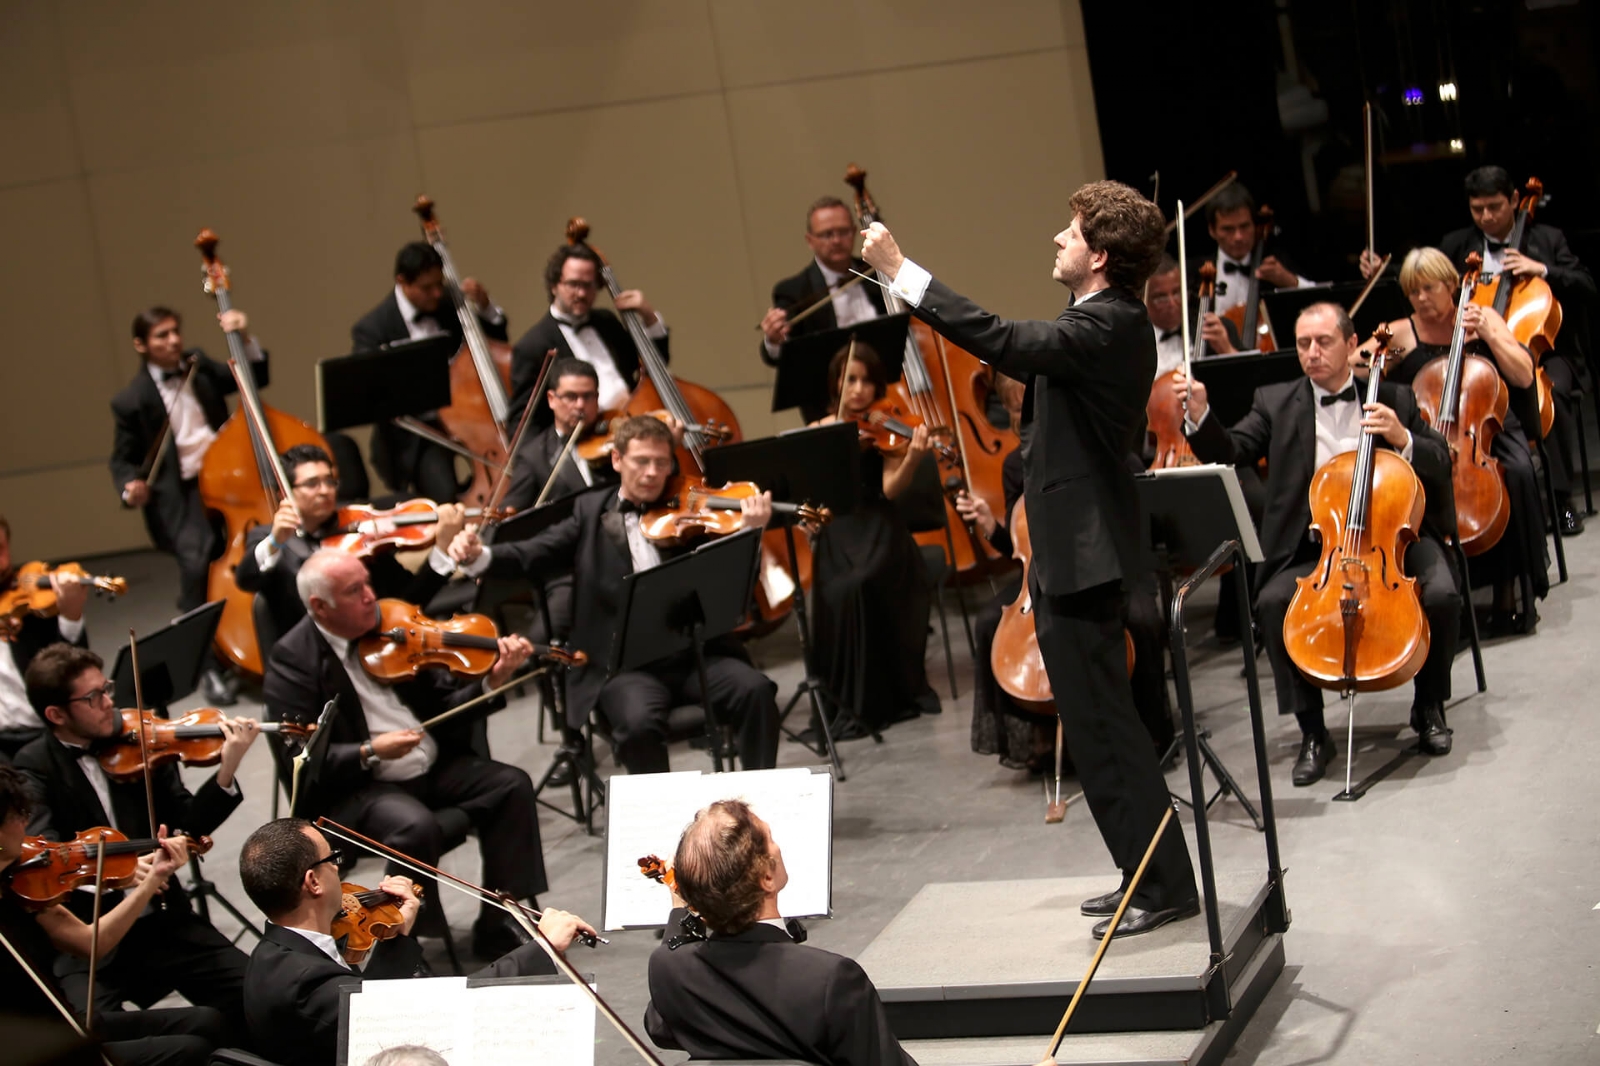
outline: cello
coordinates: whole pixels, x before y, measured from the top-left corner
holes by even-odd
[[[1176,385],[1180,372],[1186,381],[1190,379],[1193,361],[1203,358],[1206,353],[1206,342],[1196,328],[1191,348],[1186,348],[1183,367],[1160,376],[1153,382],[1146,410],[1150,431],[1156,437],[1155,454],[1149,469],[1153,470],[1199,465],[1183,428],[1186,412],[1185,403],[1177,396]],[[1197,289],[1198,309],[1197,322],[1202,322],[1214,307],[1216,268],[1212,261],[1201,263]]]
[[[1457,517],[1457,540],[1467,556],[1478,555],[1492,548],[1504,533],[1510,518],[1510,503],[1500,462],[1491,455],[1492,440],[1501,430],[1509,405],[1509,391],[1494,364],[1481,356],[1465,353],[1463,316],[1477,289],[1481,258],[1476,252],[1469,254],[1461,282],[1454,328],[1449,353],[1426,364],[1411,384],[1422,413],[1449,444],[1452,460],[1452,478]]]
[[[253,595],[238,588],[233,573],[244,555],[246,535],[255,526],[269,524],[284,494],[279,454],[286,448],[303,444],[315,445],[330,455],[327,443],[312,426],[262,403],[241,339],[235,331],[225,336],[240,395],[240,405],[219,431],[206,452],[199,478],[199,492],[206,509],[220,513],[227,529],[224,553],[212,562],[208,577],[208,600],[226,602],[214,637],[219,655],[249,677],[260,678],[263,668],[253,617]],[[232,309],[229,272],[216,253],[219,237],[208,228],[202,229],[194,242],[203,259],[204,290],[214,297],[221,312]]]
[[[1423,485],[1412,467],[1397,452],[1377,448],[1375,435],[1363,431],[1357,449],[1334,456],[1314,473],[1309,490],[1311,529],[1320,537],[1321,553],[1314,570],[1298,580],[1284,623],[1284,638],[1290,660],[1307,680],[1318,687],[1347,693],[1388,690],[1410,681],[1422,667],[1429,649],[1430,629],[1414,579],[1403,572],[1405,548],[1417,539],[1425,504]],[[1391,336],[1386,326],[1378,327],[1363,404],[1375,403]]]
[[[954,497],[961,492],[984,498],[994,513],[1004,513],[1002,470],[1005,455],[1020,443],[1011,429],[995,429],[987,415],[987,401],[993,386],[993,371],[975,356],[949,343],[926,323],[912,317],[906,343],[901,380],[890,384],[891,393],[927,426],[933,439],[946,441],[954,454],[938,459],[949,530],[966,529],[967,537],[956,536],[947,541],[943,529],[915,533],[919,545],[938,545],[954,555],[950,563],[960,575],[983,577],[1006,563],[999,553],[962,520],[954,505]],[[866,171],[851,163],[843,180],[852,187],[859,229],[865,229],[882,217],[866,185]],[[909,311],[887,286],[881,289],[888,315]]]
[[[1238,330],[1243,350],[1273,351],[1277,349],[1277,342],[1260,296],[1260,280],[1257,275],[1265,255],[1265,245],[1274,230],[1274,211],[1264,204],[1257,212],[1256,225],[1256,238],[1248,265],[1249,280],[1244,303],[1226,311],[1223,316],[1233,321]]]
[[[420,220],[424,238],[440,257],[445,285],[463,332],[463,344],[450,366],[451,404],[437,412],[449,435],[471,454],[472,480],[459,499],[481,506],[488,502],[495,477],[505,466],[511,451],[507,427],[512,417],[507,392],[511,378],[512,347],[508,344],[487,338],[474,308],[462,290],[460,275],[456,270],[430,198],[419,194],[413,208]]]

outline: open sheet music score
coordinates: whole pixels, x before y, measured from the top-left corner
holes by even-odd
[[[606,857],[602,925],[606,930],[665,926],[671,912],[671,895],[666,887],[641,875],[637,860],[652,853],[670,865],[682,833],[699,810],[720,799],[744,799],[769,825],[782,852],[790,880],[777,899],[781,916],[799,918],[825,916],[831,912],[832,808],[832,774],[801,767],[715,774],[696,772],[613,776],[608,784]]]
[[[359,1066],[380,1051],[396,1046],[417,1045],[435,1050],[453,1066],[564,1066],[594,1063],[596,1011],[592,1001],[562,976],[473,979],[452,977],[365,981],[358,991],[346,991],[342,1021],[340,1066]]]

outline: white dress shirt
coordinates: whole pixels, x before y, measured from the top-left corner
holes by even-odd
[[[833,301],[833,308],[838,328],[845,328],[881,316],[865,288],[871,281],[863,281],[840,293]],[[813,260],[820,272],[830,293],[843,284],[857,280],[854,275],[835,272],[817,259]],[[769,355],[776,358],[781,346],[764,339],[763,344]]]
[[[1334,456],[1357,449],[1363,431],[1360,424],[1363,413],[1364,392],[1352,373],[1348,373],[1345,383],[1335,390],[1326,390],[1312,382],[1316,440],[1314,457],[1315,469],[1319,469]],[[1355,401],[1343,401],[1327,405],[1321,403],[1322,397],[1339,393],[1353,385],[1358,389]],[[1212,410],[1209,406],[1197,423],[1185,418],[1185,434],[1192,435],[1210,416]],[[1397,453],[1409,463],[1414,455],[1414,440],[1408,429],[1406,443]]]
[[[434,312],[422,313],[411,303],[397,282],[393,291],[398,308],[406,324],[410,340],[415,341],[442,334],[447,332],[438,316],[454,313],[454,305],[441,302],[441,306]],[[486,312],[479,313],[479,318],[493,325],[498,325],[504,321],[504,312],[492,302]]]
[[[549,312],[556,321],[574,356],[591,364],[598,375],[599,406],[602,411],[622,407],[631,395],[632,386],[620,371],[614,357],[588,318],[578,321],[552,304]],[[656,323],[646,327],[645,334],[653,340],[661,340],[667,336],[667,328],[663,317],[657,312]]]
[[[30,729],[43,727],[42,720],[32,707],[27,697],[24,680],[15,660],[15,645],[0,651],[0,729]],[[68,643],[75,643],[81,635],[85,624],[83,620],[72,621],[58,615],[56,622],[61,639]]]
[[[1156,372],[1158,378],[1174,370],[1182,367],[1184,359],[1184,346],[1181,328],[1163,337],[1164,331],[1152,324],[1152,329],[1156,338],[1158,359]]]
[[[643,534],[639,513],[632,510],[624,514],[624,522],[632,565],[635,573],[650,569],[660,564],[661,556],[658,547]]]
[[[1214,310],[1218,315],[1244,304],[1249,286],[1250,276],[1248,260],[1236,260],[1218,247],[1216,258],[1217,271]],[[1303,288],[1315,285],[1314,281],[1296,274],[1297,287]],[[1225,267],[1230,262],[1244,269],[1244,273],[1229,272]],[[1246,341],[1245,348],[1255,347],[1250,342]]]
[[[347,969],[351,968],[339,951],[336,939],[327,933],[291,926],[282,925],[278,927],[297,934],[305,938],[342,967]]]
[[[354,642],[333,635],[318,624],[318,630],[342,662],[360,702],[370,734],[374,736],[391,731],[418,729],[421,723],[415,714],[401,702],[394,689],[376,680],[360,664],[358,650]],[[426,773],[437,758],[438,744],[430,733],[424,731],[421,743],[398,759],[379,759],[371,770],[378,780],[395,782],[412,780]]]
[[[169,379],[166,372],[152,363],[146,363],[147,370],[154,381],[169,418],[172,437],[171,445],[175,449],[182,480],[188,480],[198,477],[206,452],[217,433],[210,426],[190,382],[186,387],[183,374]],[[253,363],[262,362],[264,355],[256,339],[252,336],[244,344],[247,359]]]

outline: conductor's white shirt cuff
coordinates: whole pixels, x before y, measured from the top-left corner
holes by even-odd
[[[910,259],[905,259],[896,277],[890,287],[891,292],[912,307],[918,307],[932,279],[931,274]]]

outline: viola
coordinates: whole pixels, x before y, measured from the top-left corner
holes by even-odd
[[[358,504],[340,507],[336,513],[334,531],[322,537],[321,546],[348,552],[362,558],[371,556],[382,550],[418,550],[433,547],[438,520],[437,503],[421,498],[404,501],[386,510]],[[468,508],[465,516],[485,522],[501,521],[515,513],[507,508]]]
[[[367,673],[380,681],[391,682],[415,677],[422,669],[442,666],[458,676],[475,677],[489,673],[499,656],[498,631],[493,620],[482,614],[464,614],[441,620],[430,618],[418,607],[399,599],[388,598],[377,600],[379,620],[376,631],[358,642],[359,659]],[[586,653],[553,646],[535,644],[535,657],[564,666],[579,666],[589,661]]]
[[[342,883],[342,906],[332,925],[331,933],[335,940],[344,940],[342,955],[347,963],[356,967],[364,962],[377,942],[398,936],[404,929],[403,899],[384,890],[369,890],[355,883]],[[422,886],[413,884],[411,890],[414,897],[421,900],[423,894]]]
[[[160,840],[147,838],[131,840],[123,833],[110,827],[95,827],[79,832],[72,841],[59,842],[36,836],[24,838],[20,856],[5,872],[7,890],[29,911],[40,911],[59,903],[71,892],[81,887],[94,885],[100,857],[103,850],[103,887],[107,890],[125,890],[136,885],[138,857],[159,848]],[[191,855],[205,854],[213,846],[210,837],[178,836],[186,840]]]
[[[1274,229],[1274,213],[1270,207],[1262,205],[1257,212],[1255,241],[1248,264],[1249,280],[1244,303],[1229,309],[1223,316],[1234,322],[1245,350],[1254,349],[1264,352],[1277,350],[1277,343],[1263,303],[1260,299],[1260,280],[1257,273],[1265,256],[1265,246]]]
[[[1333,457],[1314,473],[1309,492],[1311,527],[1321,540],[1320,558],[1310,574],[1299,579],[1284,622],[1284,638],[1291,661],[1313,685],[1344,692],[1385,690],[1406,683],[1421,669],[1429,648],[1430,631],[1414,578],[1404,574],[1404,549],[1417,538],[1425,507],[1424,488],[1411,466],[1394,451],[1376,448],[1374,435],[1363,432],[1357,449]],[[1364,403],[1375,403],[1391,337],[1387,327],[1378,327]]]
[[[1198,465],[1200,460],[1195,456],[1184,430],[1186,407],[1177,392],[1179,371],[1175,370],[1159,376],[1153,382],[1146,410],[1149,430],[1155,437],[1155,456],[1150,466],[1151,470]],[[1202,322],[1214,308],[1216,268],[1214,262],[1206,261],[1199,267],[1197,324]],[[1197,326],[1193,338],[1192,351],[1186,352],[1182,372],[1186,381],[1192,369],[1192,362],[1206,356],[1206,344]]]
[[[149,768],[172,762],[199,767],[216,765],[220,762],[225,735],[220,724],[227,716],[216,708],[203,707],[192,710],[176,719],[163,718],[148,710],[122,709],[123,726],[121,733],[98,746],[96,759],[108,777],[121,782],[141,780],[145,767],[144,756],[148,756]],[[315,729],[315,723],[263,722],[257,727],[263,732],[275,732],[304,741]],[[142,752],[140,741],[141,727],[144,734]]]
[[[51,569],[45,562],[33,561],[19,567],[10,586],[0,593],[0,640],[9,640],[25,616],[31,613],[47,617],[56,616],[58,609],[56,585],[67,583],[90,584],[98,593],[115,596],[123,595],[128,589],[124,578],[89,575],[79,563],[70,562]]]
[[[1464,351],[1464,313],[1477,287],[1482,258],[1476,252],[1469,254],[1458,297],[1455,323],[1449,353],[1428,363],[1420,370],[1412,384],[1421,412],[1450,445],[1458,541],[1467,556],[1482,554],[1499,541],[1510,521],[1510,503],[1500,462],[1491,455],[1492,440],[1501,431],[1509,404],[1509,392],[1493,361]]]
[[[640,529],[646,538],[660,545],[672,546],[697,537],[714,537],[732,534],[742,529],[742,500],[760,495],[764,490],[752,482],[732,482],[719,487],[707,486],[701,478],[679,475],[671,481],[658,504],[640,517]],[[771,507],[775,515],[792,516],[794,520],[812,525],[826,525],[832,516],[828,508],[802,504],[774,502]]]

